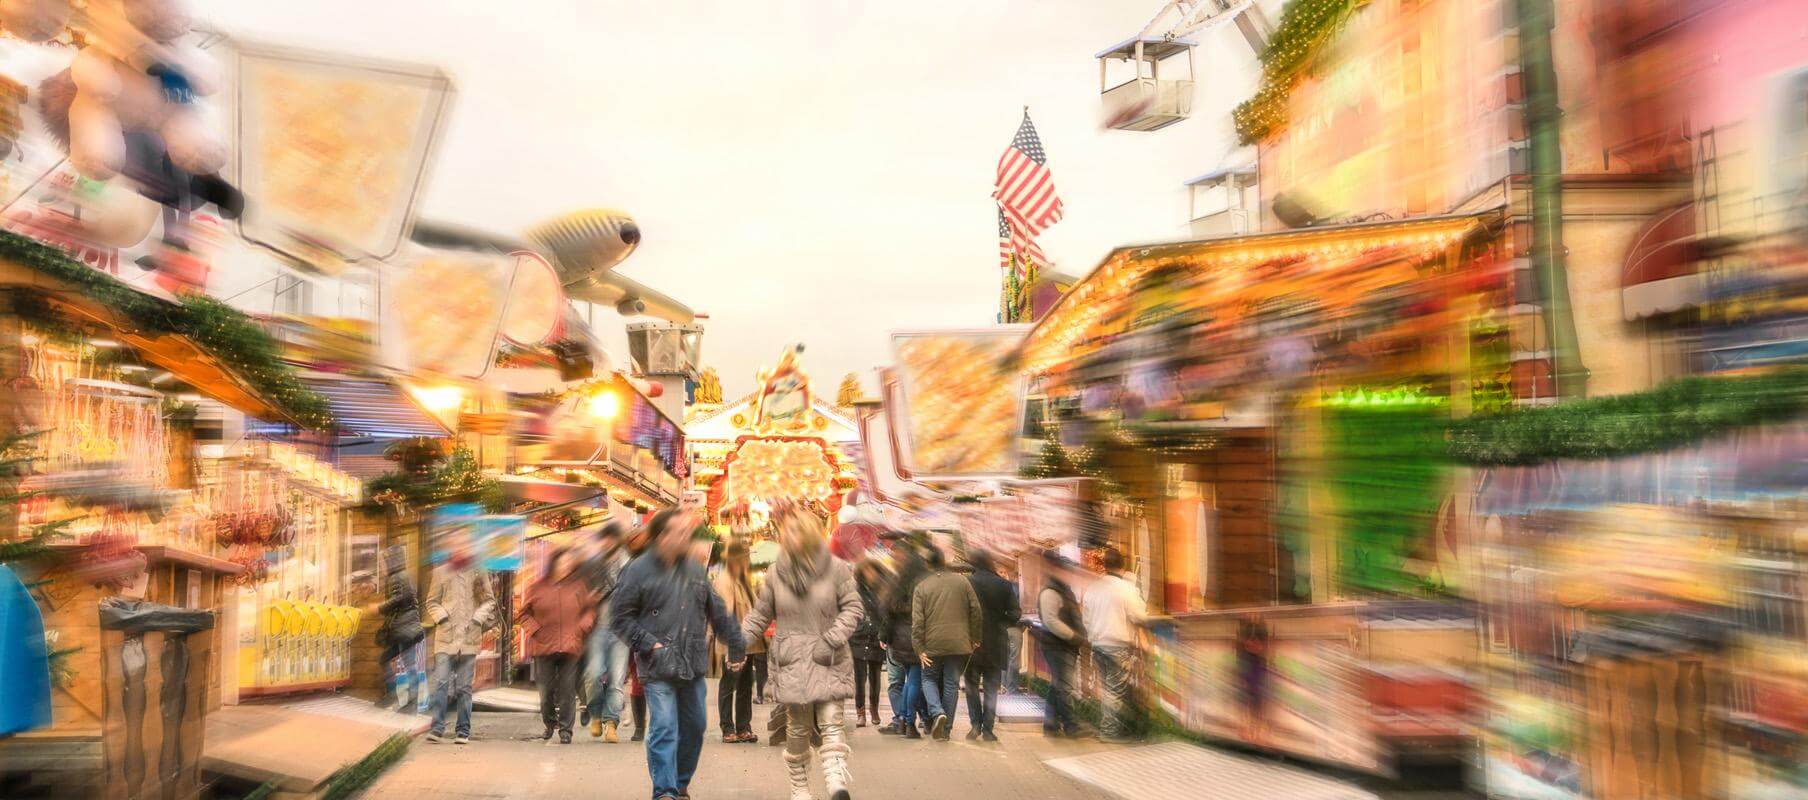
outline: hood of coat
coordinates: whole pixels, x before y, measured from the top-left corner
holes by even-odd
[[[826,545],[799,553],[783,552],[772,569],[771,578],[779,581],[797,596],[809,594],[810,588],[823,580],[829,569],[832,557]]]

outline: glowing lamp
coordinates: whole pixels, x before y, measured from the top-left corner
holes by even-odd
[[[615,392],[607,390],[601,390],[590,396],[588,403],[588,413],[595,418],[605,420],[611,420],[617,417],[621,408],[621,402],[619,397]]]
[[[442,413],[453,411],[461,407],[463,403],[463,392],[459,387],[447,385],[432,387],[414,387],[411,392],[424,408],[431,412]]]

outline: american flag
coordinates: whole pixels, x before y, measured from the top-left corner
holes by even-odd
[[[1050,267],[1047,256],[1032,237],[1021,235],[1021,231],[1011,224],[1001,205],[998,213],[1000,258],[1001,266],[1006,270],[1015,268],[1020,277],[1027,276],[1032,269],[1039,271]]]
[[[994,196],[1020,238],[1034,238],[1062,218],[1063,206],[1046,165],[1046,155],[1026,108],[1023,120],[1011,143],[998,162]]]

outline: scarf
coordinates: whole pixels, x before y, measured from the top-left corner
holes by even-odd
[[[829,556],[826,546],[818,545],[805,552],[798,553],[784,552],[774,568],[774,576],[797,596],[807,595],[812,587],[819,581],[826,570]]]

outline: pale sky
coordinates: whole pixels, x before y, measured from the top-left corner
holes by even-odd
[[[620,207],[637,218],[645,239],[621,271],[710,315],[703,360],[719,370],[729,397],[751,389],[754,370],[774,362],[785,344],[800,340],[819,391],[832,392],[842,375],[888,364],[890,330],[992,325],[999,284],[995,207],[990,195],[995,164],[1028,104],[1068,211],[1041,242],[1061,270],[1084,275],[1115,245],[1183,237],[1187,213],[1184,180],[1217,168],[1234,143],[1227,114],[1254,84],[1254,59],[1232,26],[1200,36],[1194,118],[1152,134],[1102,130],[1096,52],[1134,34],[1162,6],[1161,0],[931,0],[885,3],[814,0],[651,2],[624,0],[310,0],[296,3],[199,0],[202,20],[247,38],[439,66],[453,77],[458,94],[421,215],[515,234],[544,218],[583,207]],[[602,322],[597,323],[619,343],[621,324]]]

